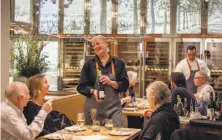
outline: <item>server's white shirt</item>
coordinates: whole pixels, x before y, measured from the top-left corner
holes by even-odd
[[[23,114],[23,111],[18,108],[8,100],[6,98],[1,104],[1,140],[32,140],[42,131],[44,124],[45,119],[48,113],[46,111],[42,110],[40,110],[38,114],[34,119],[32,123],[28,126],[26,122],[26,120]]]
[[[190,75],[190,71],[189,66],[187,62],[187,58],[186,58],[182,60],[177,64],[175,71],[176,72],[182,72],[185,76],[186,80],[189,79]],[[210,71],[207,67],[206,63],[203,61],[197,58],[196,59],[195,61],[190,61],[189,63],[191,67],[191,69],[192,71],[197,70],[198,70],[198,67],[197,62],[198,62],[200,69],[201,70],[206,72],[209,77],[210,77]]]

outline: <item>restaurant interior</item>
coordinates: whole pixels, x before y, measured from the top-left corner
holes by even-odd
[[[40,139],[110,139],[117,140],[146,139],[141,137],[144,129],[148,126],[151,116],[146,116],[145,113],[150,107],[148,100],[148,86],[156,81],[160,81],[166,84],[172,92],[171,73],[174,72],[179,62],[188,57],[189,46],[195,46],[195,57],[205,64],[210,73],[208,76],[206,83],[212,87],[214,94],[214,107],[208,105],[205,116],[199,113],[195,103],[194,108],[193,115],[184,113],[178,115],[178,103],[181,102],[181,98],[177,96],[177,102],[174,108],[179,117],[180,125],[178,130],[187,130],[185,131],[174,131],[174,138],[171,134],[171,140],[176,140],[175,133],[177,133],[181,140],[211,139],[218,140],[222,140],[222,9],[222,0],[9,0],[1,3],[1,93],[1,102],[5,99],[4,92],[8,84],[16,81],[28,83],[30,77],[36,74],[44,74],[49,84],[48,94],[44,98],[45,101],[52,100],[52,108],[57,111],[65,115],[76,124],[80,125],[81,127],[66,128],[44,136],[35,138]],[[110,56],[116,57],[124,63],[126,72],[132,71],[137,74],[135,86],[133,84],[135,102],[131,101],[126,103],[121,109],[122,119],[122,126],[115,126],[115,121],[110,120],[113,125],[111,132],[99,121],[100,130],[98,134],[92,129],[96,124],[95,119],[92,124],[80,124],[78,119],[81,117],[85,123],[84,113],[85,105],[88,97],[78,91],[78,85],[82,75],[81,73],[87,61],[97,55],[92,38],[101,35],[106,39],[107,46]],[[164,136],[161,132],[160,137],[149,138],[155,140],[165,140]],[[120,92],[120,98],[125,95]],[[99,107],[96,111],[98,118]],[[39,63],[37,67],[34,67],[35,63]],[[41,68],[36,68],[41,65]]]

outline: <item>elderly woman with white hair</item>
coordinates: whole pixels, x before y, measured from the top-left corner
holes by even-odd
[[[144,127],[143,131],[140,136],[139,140],[152,140],[157,139],[166,140],[170,140],[171,135],[174,130],[178,129],[180,124],[178,116],[174,110],[171,105],[171,94],[169,89],[167,85],[164,83],[160,81],[156,81],[152,83],[151,83],[147,89],[146,88],[147,98],[150,105],[150,109],[148,109],[145,113],[145,115],[150,117],[149,121],[147,123]]]
[[[207,109],[209,105],[210,105],[212,108],[215,100],[215,93],[213,87],[207,83],[207,79],[208,79],[207,73],[206,73],[203,71],[199,71],[195,73],[194,82],[195,86],[199,87],[197,89],[197,93],[193,95],[196,97],[197,101],[197,102],[200,106],[199,105],[200,113],[203,115],[207,115]]]

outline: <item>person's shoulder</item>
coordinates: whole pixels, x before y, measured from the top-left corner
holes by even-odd
[[[34,111],[35,108],[39,108],[39,106],[32,101],[28,101],[27,105],[24,107],[23,112],[30,111]]]
[[[123,64],[124,62],[122,59],[114,56],[111,57],[113,61],[114,60],[116,62]]]
[[[93,56],[91,57],[86,60],[85,59],[85,64],[92,64],[90,63],[95,62],[95,56]]]
[[[206,63],[202,60],[198,58],[195,59],[197,60],[199,64],[204,64]]]
[[[6,103],[4,102],[2,102],[1,105],[1,119],[6,119],[11,116],[16,114],[16,110],[14,109]]]
[[[184,66],[184,63],[186,63],[186,59],[187,58],[183,59],[180,61],[179,62],[177,65],[178,66]]]

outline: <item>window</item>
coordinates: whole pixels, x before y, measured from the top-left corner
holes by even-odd
[[[64,31],[62,32],[69,34],[83,34],[84,32],[84,28],[85,24],[84,19],[84,0],[76,0],[72,1],[68,0],[65,0],[64,3]]]
[[[177,10],[177,14],[176,21],[177,21],[176,28],[176,32],[179,34],[200,34],[201,30],[201,1],[199,0],[182,0],[178,0]]]
[[[147,12],[147,28],[146,30],[148,34],[169,34],[170,32],[170,0],[148,0],[147,7],[148,11]]]
[[[15,7],[14,20],[17,21],[31,23],[31,14],[29,13],[33,13],[31,11],[31,7],[30,2],[31,4],[30,0],[15,0]]]
[[[112,9],[112,1],[110,0],[104,1],[106,0],[91,0],[91,8],[90,25],[90,33],[93,34],[100,34],[98,33],[105,34],[111,34],[111,29]]]
[[[139,16],[140,10],[139,6],[140,4],[140,0],[119,0],[118,3],[118,33],[121,34],[138,34],[139,32],[139,22],[140,20]]]
[[[39,23],[39,34],[54,34],[58,33],[58,8],[59,0],[40,0]]]
[[[208,12],[208,33],[213,34],[218,33],[222,33],[222,9],[221,11],[222,5],[222,1],[209,0],[211,1],[209,1]]]
[[[57,81],[58,75],[57,77],[58,73],[57,75],[58,69],[58,42],[43,42],[47,44],[46,45],[43,49],[43,53],[47,53],[48,57],[49,64],[49,68],[47,72],[45,72],[46,78],[47,76],[48,84],[50,85],[49,90],[52,91],[58,91],[57,85]]]

